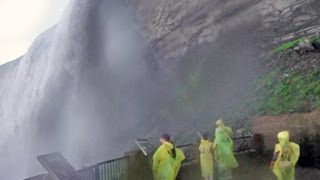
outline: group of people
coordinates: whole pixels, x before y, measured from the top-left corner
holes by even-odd
[[[232,133],[232,129],[224,124],[223,119],[218,119],[216,122],[215,137],[213,142],[210,141],[208,133],[202,134],[202,138],[199,145],[200,161],[201,173],[204,180],[213,180],[215,169],[220,180],[227,180],[232,179],[232,169],[236,168],[239,166],[233,152],[233,141],[231,137]],[[155,180],[175,180],[180,170],[181,163],[185,158],[183,151],[175,147],[174,143],[170,140],[170,136],[167,134],[162,134],[160,138],[161,145],[156,151],[153,156],[153,174]],[[289,141],[289,131],[283,131],[278,133],[279,144],[276,144],[272,160],[270,166],[278,180],[294,180],[294,170],[300,154],[300,148],[298,144]]]
[[[219,180],[224,179],[232,179],[232,169],[236,168],[238,167],[238,163],[233,153],[233,142],[231,137],[232,133],[232,129],[224,125],[223,121],[220,119],[216,121],[215,138],[213,142],[209,142],[208,136],[207,132],[202,135],[202,139],[199,147],[200,155],[200,161],[202,177],[206,180],[213,180],[214,174],[214,166],[216,165],[217,172],[218,174]]]

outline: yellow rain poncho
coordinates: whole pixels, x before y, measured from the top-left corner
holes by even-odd
[[[208,140],[201,140],[201,142],[199,148],[200,154],[200,158],[201,172],[203,177],[213,177],[214,172],[213,165],[213,156],[212,152],[213,148],[213,143]]]
[[[181,162],[185,159],[185,155],[184,155],[183,151],[178,148],[174,148],[176,149],[176,157],[174,161],[174,178],[175,180],[179,172],[181,166]]]
[[[234,156],[233,151],[233,142],[231,138],[232,130],[230,127],[226,127],[222,121],[223,120],[218,120],[216,123],[218,127],[216,128],[215,133],[214,148],[215,146],[215,156],[220,168],[228,170],[233,169],[238,167],[238,163]]]
[[[162,144],[156,151],[153,156],[153,171],[154,179],[157,180],[174,180],[174,171],[173,167],[174,163],[174,159],[171,154],[171,152],[174,146],[169,142],[165,142],[167,143]]]
[[[279,133],[278,134],[278,138],[279,142],[275,147],[274,153],[275,159],[274,163],[272,167],[273,172],[279,180],[294,180],[295,172],[295,166],[299,158],[300,154],[300,148],[298,144],[289,141],[289,132],[287,131],[283,131]]]

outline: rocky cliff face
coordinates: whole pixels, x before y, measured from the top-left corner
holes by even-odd
[[[290,63],[272,50],[283,43],[302,37],[316,36],[319,32],[319,24],[320,20],[318,13],[319,3],[314,0],[305,1],[287,0],[258,1],[252,0],[228,1],[189,0],[177,1],[150,1],[136,0],[134,4],[137,8],[137,20],[144,38],[151,47],[156,59],[163,78],[172,84],[178,83],[174,107],[170,106],[175,112],[182,111],[180,118],[198,120],[215,118],[225,111],[232,112],[235,104],[239,103],[241,98],[248,92],[248,87],[253,84],[257,76],[278,66],[278,61]],[[300,61],[301,55],[290,55],[291,65],[284,67],[289,69]],[[312,66],[317,66],[316,58],[309,58]]]
[[[0,174],[7,179],[18,179],[38,173],[40,168],[34,158],[40,154],[59,150],[77,167],[115,156],[121,155],[123,151],[129,149],[133,138],[163,131],[169,132],[188,129],[207,128],[212,119],[232,110],[233,105],[239,101],[261,69],[262,65],[268,64],[274,56],[270,53],[276,44],[301,36],[312,35],[319,32],[318,1],[314,0],[301,1],[297,0],[239,0],[235,1],[215,0],[148,0],[122,1],[100,0],[72,0],[64,17],[58,25],[40,35],[26,54],[14,62],[1,66],[0,71],[0,113],[2,130],[0,134],[1,154]],[[6,172],[14,168],[20,171],[13,175]]]
[[[160,66],[168,69],[166,65],[175,59],[182,57],[194,48],[205,43],[213,44],[221,37],[222,33],[231,29],[236,29],[236,27],[246,28],[246,26],[258,24],[257,20],[261,17],[258,11],[257,5],[258,1],[252,0],[244,0],[235,2],[229,1],[221,1],[217,0],[213,1],[205,0],[199,0],[195,1],[187,0],[177,1],[153,1],[152,6],[145,6],[149,3],[144,3],[144,1],[139,1],[138,6],[137,18],[143,35],[146,41],[153,47],[155,55],[160,59]]]
[[[141,0],[136,0],[137,7],[137,19],[139,23],[144,37],[151,44],[159,58],[166,60],[183,56],[191,49],[204,43],[214,43],[221,35],[225,30],[236,29],[241,29],[245,25],[255,27],[246,33],[256,32],[259,34],[258,38],[266,42],[259,45],[264,48],[266,45],[273,44],[267,48],[273,48],[274,45],[300,37],[310,36],[319,33],[319,19],[317,9],[319,5],[318,1],[310,0],[306,1],[300,0],[273,0],[269,1],[257,0],[223,1],[216,0],[212,1],[206,0],[201,0],[193,1],[189,0],[177,1],[179,0],[169,1],[162,0],[148,2]],[[234,30],[234,33],[238,32]]]

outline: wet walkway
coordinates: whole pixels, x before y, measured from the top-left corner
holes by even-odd
[[[252,154],[253,155],[243,155],[237,156],[237,159],[239,163],[239,168],[235,169],[233,172],[233,180],[276,180],[276,178],[269,167],[269,163],[270,163],[267,157],[261,158]],[[320,169],[306,168],[297,167],[296,170],[296,180],[315,180],[320,179]],[[180,180],[202,180],[199,168],[191,167],[183,170],[182,171]],[[218,180],[217,177],[216,180]]]

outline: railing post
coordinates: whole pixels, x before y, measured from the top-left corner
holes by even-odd
[[[100,172],[99,167],[100,166],[96,165],[93,170],[94,170],[95,175],[93,176],[95,176],[95,180],[100,180]]]
[[[262,155],[264,152],[264,139],[262,134],[254,134],[253,136],[253,140],[252,145],[253,143],[253,148],[256,149],[257,153],[260,155]]]
[[[152,156],[146,156],[140,151],[131,151],[124,154],[129,158],[128,163],[129,161],[128,165],[129,171],[128,169],[130,179],[149,180],[153,178],[152,171]]]

